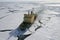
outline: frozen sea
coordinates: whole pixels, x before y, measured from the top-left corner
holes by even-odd
[[[38,15],[37,20],[36,21],[40,20],[42,23],[42,27],[40,28],[30,36],[25,39],[26,40],[60,40],[60,6],[48,6],[44,4],[37,3],[33,2],[0,2],[0,30],[7,30],[5,29],[9,30],[8,29],[13,31],[14,30],[17,28],[18,28],[18,26],[22,23],[24,15],[25,14],[27,14],[29,9],[30,12],[32,8],[36,9],[34,10]],[[0,40],[16,40],[19,38],[12,36],[13,37],[9,37],[11,32],[12,31],[8,31],[4,32],[0,32]],[[31,28],[30,27],[31,31],[35,28],[33,26],[33,29]],[[35,25],[36,26],[38,23],[35,24]],[[13,34],[12,33],[12,35],[13,35]]]

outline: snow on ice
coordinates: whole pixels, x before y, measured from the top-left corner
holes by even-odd
[[[21,3],[2,3],[0,4],[0,30],[5,30],[5,29],[9,29],[13,31],[7,31],[7,32],[0,32],[0,40],[17,40],[18,38],[16,36],[18,34],[18,31],[16,30],[23,20],[24,14],[27,13],[28,10],[30,10],[31,8],[37,8],[37,10],[35,10],[40,12],[35,12],[38,13],[38,16],[34,24],[32,26],[29,30],[35,33],[32,33],[32,35],[28,37],[25,40],[60,40],[60,13],[53,10],[52,11],[50,9],[46,9],[47,8],[43,9],[43,6],[42,9],[40,9],[41,8],[40,6],[42,6],[40,4],[36,6],[35,4],[21,4]],[[34,28],[37,27],[37,25],[41,25],[42,27],[35,31],[34,31],[35,29]],[[41,21],[42,24],[39,24],[39,21]],[[2,6],[1,4],[3,4]],[[12,32],[12,34],[10,34]],[[44,6],[47,7],[47,6]],[[36,26],[34,27],[34,26]],[[40,8],[39,8],[40,7]],[[42,10],[43,9],[43,10]],[[42,11],[41,11],[42,10]],[[15,32],[16,32],[16,33]],[[15,34],[14,34],[15,33]]]

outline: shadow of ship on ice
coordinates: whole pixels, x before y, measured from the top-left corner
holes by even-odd
[[[35,21],[37,17],[37,14],[34,14],[32,10],[30,15],[29,11],[28,14],[24,14],[24,21],[20,24],[18,28],[14,30],[9,33],[10,35],[8,39],[13,36],[16,37],[18,37],[18,40],[23,40],[32,34],[34,32],[32,32],[28,29],[30,28],[32,24],[34,24]],[[38,27],[34,29],[35,31],[41,27],[43,26],[36,26]],[[40,21],[38,22],[42,24]],[[30,31],[32,33],[29,33]],[[28,30],[29,32],[27,32]],[[25,35],[25,33],[26,33],[26,34]]]

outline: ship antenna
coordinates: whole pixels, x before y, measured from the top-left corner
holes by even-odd
[[[34,11],[33,13],[34,9],[33,7],[31,13],[32,14],[34,14]]]
[[[29,14],[29,9],[28,11],[28,16]]]

